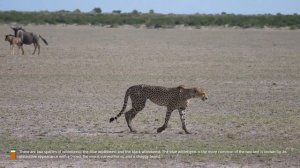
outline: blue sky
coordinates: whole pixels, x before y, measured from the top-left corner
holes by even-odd
[[[274,14],[278,13],[287,14],[292,14],[296,13],[300,14],[300,0],[22,0],[0,0],[0,10],[3,11],[11,10],[22,11],[34,11],[47,10],[49,11],[68,10],[72,11],[78,8],[82,11],[87,12],[96,7],[100,7],[103,12],[110,12],[113,10],[120,10],[123,12],[130,12],[135,9],[143,12],[147,12],[151,9],[158,13],[172,13],[189,14],[198,13],[213,14],[222,12],[240,14],[264,14],[269,13]],[[25,2],[20,6],[20,2]]]

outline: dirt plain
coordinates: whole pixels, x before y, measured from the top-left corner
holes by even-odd
[[[34,46],[25,46],[25,55],[9,55],[9,44],[4,41],[4,35],[12,32],[8,26],[1,25],[0,34],[3,38],[0,42],[0,139],[1,161],[2,167],[75,167],[89,166],[100,167],[267,167],[299,167],[300,122],[300,30],[294,30],[208,28],[196,29],[185,28],[169,29],[149,29],[125,27],[119,28],[108,28],[88,26],[26,26],[27,31],[39,32],[48,42],[50,46],[46,46],[41,42],[41,55],[31,55]],[[48,150],[67,149],[72,150],[72,143],[79,144],[87,144],[88,148],[103,150],[100,144],[103,138],[108,144],[105,149],[129,148],[150,149],[159,149],[236,150],[240,149],[251,150],[285,150],[287,154],[254,154],[240,155],[228,154],[197,156],[178,155],[157,159],[102,159],[56,160],[20,159],[14,162],[9,160],[7,151],[14,145],[19,150],[28,148],[29,141],[50,140],[57,142],[58,146],[45,144],[36,147],[31,144],[31,148]],[[148,101],[145,109],[137,115],[133,123],[138,133],[134,134],[130,133],[123,116],[116,123],[109,123],[109,118],[116,115],[122,107],[124,95],[127,88],[136,84],[147,84],[174,87],[181,85],[188,87],[202,87],[207,90],[209,98],[206,102],[196,99],[191,100],[187,115],[187,127],[193,134],[187,135],[182,132],[178,112],[174,111],[167,129],[162,134],[156,134],[156,129],[163,124],[166,109]],[[71,147],[59,147],[59,138],[68,138]],[[84,150],[86,147],[73,149]],[[148,141],[153,145],[147,146]]]

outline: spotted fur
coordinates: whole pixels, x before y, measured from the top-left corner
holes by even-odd
[[[110,122],[114,121],[123,114],[125,110],[127,105],[128,99],[130,97],[132,104],[132,108],[125,113],[125,118],[128,126],[131,132],[137,132],[133,128],[131,124],[132,120],[136,115],[139,112],[145,107],[146,102],[148,99],[154,103],[158,105],[167,107],[167,110],[164,124],[156,130],[159,133],[166,129],[169,120],[172,112],[175,110],[179,110],[180,118],[182,123],[182,127],[185,133],[189,133],[186,127],[185,120],[185,114],[184,110],[186,109],[188,104],[188,100],[192,98],[201,98],[203,101],[207,99],[207,96],[204,90],[200,88],[186,88],[182,85],[177,87],[172,88],[168,88],[160,86],[140,85],[136,85],[132,86],[127,90],[125,95],[123,107],[119,114],[115,117],[110,117]]]

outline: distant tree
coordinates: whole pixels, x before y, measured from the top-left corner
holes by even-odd
[[[136,10],[133,10],[131,13],[131,14],[138,15],[140,13]]]
[[[80,9],[76,9],[72,12],[77,13],[81,13]]]
[[[154,14],[154,10],[152,8],[150,11],[149,9],[149,14]]]
[[[60,10],[57,12],[62,13],[69,13],[71,11],[65,10]]]
[[[113,10],[112,13],[119,14],[121,14],[121,10]]]
[[[44,13],[49,13],[49,11],[47,10],[42,10],[39,12]]]
[[[226,12],[222,12],[221,15],[226,15],[227,13]]]
[[[98,8],[95,8],[91,11],[98,14],[99,14],[103,13],[102,12],[101,8],[97,7]]]

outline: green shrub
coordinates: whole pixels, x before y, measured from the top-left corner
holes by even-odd
[[[231,26],[229,27],[237,26],[243,28],[255,27],[262,28],[265,26],[272,27],[289,27],[292,29],[300,29],[300,15],[295,14],[291,15],[285,15],[279,14],[273,15],[269,14],[261,15],[241,15],[227,14],[224,12],[221,14],[213,15],[199,14],[189,15],[167,14],[157,14],[150,10],[149,13],[141,13],[134,9],[131,13],[123,13],[119,10],[116,10],[112,13],[108,13],[102,14],[101,8],[94,8],[92,12],[84,13],[79,10],[76,10],[72,12],[63,10],[56,12],[41,11],[39,12],[28,12],[6,11],[0,12],[0,23],[8,24],[12,23],[27,24],[31,23],[36,24],[73,24],[86,25],[90,24],[95,25],[113,25],[113,27],[126,24],[135,26],[144,24],[148,27],[157,28],[171,28],[177,25],[183,25],[196,27],[207,26]]]

